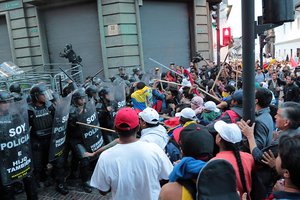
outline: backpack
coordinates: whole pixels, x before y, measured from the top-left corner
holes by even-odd
[[[181,152],[179,148],[179,146],[176,141],[172,138],[170,138],[165,148],[165,152],[170,160],[172,164],[176,161],[180,160],[181,158]]]
[[[231,123],[235,123],[241,119],[241,118],[237,113],[232,110],[228,110],[222,114],[222,117],[227,113],[230,118],[231,122]]]

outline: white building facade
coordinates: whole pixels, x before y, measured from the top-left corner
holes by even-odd
[[[294,22],[288,22],[281,26],[274,29],[276,37],[275,42],[275,58],[279,60],[285,60],[288,56],[289,58],[293,57],[297,63],[299,61],[300,53],[300,11],[299,7],[297,7],[295,13],[295,18]],[[300,0],[296,0],[296,5],[300,6]]]

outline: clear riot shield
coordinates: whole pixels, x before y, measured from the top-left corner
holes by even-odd
[[[148,87],[150,85],[152,81],[151,82],[152,76],[148,71],[147,73],[143,74],[141,81],[142,82],[144,82]]]
[[[30,142],[30,138],[28,116],[28,109],[26,99],[16,102],[4,103],[0,103],[0,160],[1,158],[0,167],[1,181],[3,185],[9,185],[25,177],[31,173],[33,168],[31,149]]]
[[[125,83],[121,83],[117,85],[112,85],[112,94],[111,99],[116,105],[114,109],[116,111],[120,109],[121,108],[126,106],[126,93],[125,88],[126,90],[126,85]]]
[[[56,160],[56,159],[62,155],[66,138],[66,132],[69,115],[72,94],[67,95],[69,96],[59,99],[55,108],[55,114],[53,122],[52,132],[51,139],[49,154],[49,162]]]
[[[102,134],[99,128],[94,128],[83,125],[80,125],[80,127],[85,148],[90,152],[94,152],[98,150],[103,144],[103,139]],[[78,118],[79,122],[91,125],[98,126],[99,126],[98,116],[97,116],[95,104],[93,100],[86,102],[86,104],[84,110],[79,116]]]
[[[145,74],[143,74],[141,81],[145,83],[148,86],[154,85],[153,84],[155,81],[155,79],[159,79],[162,77],[160,77],[161,75],[159,71],[160,70],[153,69],[148,70]]]

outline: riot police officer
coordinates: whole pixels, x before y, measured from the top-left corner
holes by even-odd
[[[93,99],[96,103],[97,101],[97,87],[95,85],[91,85],[87,87],[85,91],[86,95],[87,93],[88,99],[89,100]]]
[[[103,82],[99,77],[94,77],[92,80],[92,84],[96,86],[96,87],[100,87]]]
[[[131,83],[136,82],[140,82],[142,77],[142,74],[140,68],[136,67],[138,68],[134,68],[133,71],[133,73],[129,80]]]
[[[30,137],[31,141],[33,158],[34,168],[34,175],[38,183],[41,182],[47,183],[47,177],[46,172],[48,161],[49,151],[52,129],[54,115],[55,109],[51,102],[46,99],[47,93],[46,95],[47,89],[45,84],[35,84],[30,90],[30,94],[32,102],[29,106],[28,115],[29,113],[29,123],[31,127]],[[60,193],[64,195],[68,194],[68,190],[65,185],[64,181],[65,177],[63,165],[63,158],[61,157],[56,159],[53,163],[53,170],[55,171],[57,184],[55,189]]]
[[[65,49],[64,47],[64,52],[59,54],[60,58],[61,57],[67,58],[70,63],[75,64],[80,64],[82,60],[83,59],[79,56],[77,56],[72,47],[72,44],[66,44]]]
[[[5,138],[10,138],[8,128],[11,127],[17,126],[18,122],[19,122],[24,120],[20,114],[16,117],[9,112],[10,107],[13,101],[13,97],[6,91],[0,89],[0,118],[1,130],[0,134],[1,142],[5,142]],[[14,194],[15,190],[14,189],[14,184],[4,184],[4,180],[9,180],[10,178],[7,173],[3,173],[1,170],[3,169],[6,171],[8,166],[4,165],[14,161],[9,159],[15,157],[16,151],[15,153],[12,147],[8,152],[4,149],[1,153],[1,161],[3,166],[0,168],[1,177],[5,176],[5,174],[9,177],[0,180],[0,200],[15,200]],[[38,200],[37,192],[32,175],[29,173],[21,180],[23,181],[27,199],[32,200]],[[22,149],[30,149],[27,147],[29,143],[23,143]],[[20,121],[19,120],[17,117],[21,117]],[[19,183],[18,181],[14,183]],[[14,162],[17,163],[19,162]]]
[[[117,107],[116,103],[110,100],[110,96],[108,88],[102,88],[99,92],[99,100],[97,105],[96,108],[98,116],[99,122],[103,128],[113,129],[114,127],[114,117],[117,111]],[[104,144],[108,144],[113,141],[116,137],[115,135],[110,132],[104,131],[103,130],[104,135],[103,133]]]
[[[11,93],[13,92],[21,94],[21,88],[19,83],[15,82],[14,82],[10,85],[9,90]]]
[[[68,125],[67,137],[71,148],[73,157],[77,160],[79,161],[80,176],[82,181],[82,185],[85,192],[89,193],[93,192],[91,187],[88,183],[89,177],[89,165],[90,163],[89,158],[85,157],[84,154],[86,150],[84,146],[84,142],[82,138],[82,135],[80,127],[76,122],[78,122],[81,114],[85,112],[86,98],[87,96],[85,92],[84,88],[79,88],[74,91],[72,98],[73,103],[72,103],[69,116]],[[74,170],[75,165],[70,168]],[[71,174],[74,173],[71,170]]]
[[[15,82],[14,82],[10,85],[9,90],[14,99],[14,101],[20,101],[24,98],[28,98],[27,97],[23,95],[21,91],[21,87],[19,83]]]
[[[120,67],[118,68],[119,74],[115,75],[118,76],[115,78],[120,78],[124,80],[128,80],[128,75],[126,73],[125,67]]]

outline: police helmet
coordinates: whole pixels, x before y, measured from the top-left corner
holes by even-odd
[[[66,46],[66,49],[72,49],[72,44],[66,44],[65,48]]]
[[[135,74],[140,71],[140,68],[134,68],[133,71],[134,75]]]
[[[109,78],[111,81],[111,82],[115,82],[113,81],[116,80],[116,77],[114,76],[113,76]]]
[[[92,97],[94,93],[95,95],[97,92],[97,87],[95,85],[91,85],[87,87],[85,91],[86,94],[90,97]]]
[[[9,90],[10,92],[21,93],[21,88],[19,83],[13,82],[15,83],[13,83],[10,85]]]
[[[131,83],[137,82],[136,81],[136,80],[133,76],[131,77],[130,77],[128,81]]]
[[[11,95],[15,102],[16,101],[21,101],[22,99],[22,95],[20,93],[12,92],[11,91]]]
[[[12,100],[13,100],[13,98],[10,93],[4,90],[0,90],[0,103],[6,103]]]
[[[92,81],[93,84],[96,85],[100,85],[102,82],[103,81],[99,78],[98,77],[94,77]]]
[[[86,94],[84,88],[79,88],[75,90],[72,97],[74,99],[72,100],[77,100],[83,98],[87,97],[86,96]]]
[[[99,92],[99,96],[102,97],[103,97],[108,94],[109,94],[109,92],[108,88],[102,88]]]
[[[41,84],[36,84],[31,87],[30,91],[30,95],[32,99],[32,101],[36,101],[38,100],[38,96],[44,94],[45,94],[47,89],[45,84],[43,84],[39,83]]]

